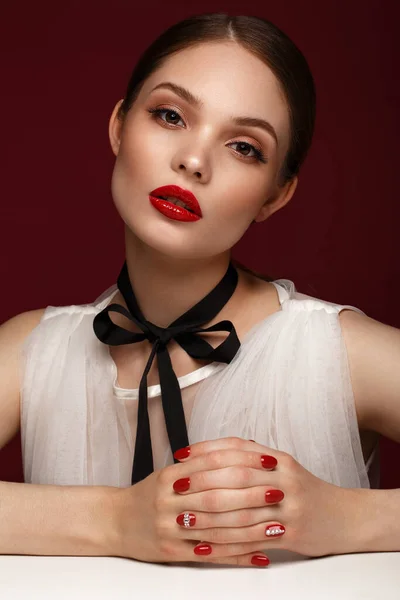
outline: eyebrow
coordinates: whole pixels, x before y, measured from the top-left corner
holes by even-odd
[[[277,148],[278,146],[278,138],[274,127],[267,121],[260,118],[243,116],[239,117],[230,117],[230,121],[235,125],[253,127],[258,127],[264,130],[274,138]],[[161,82],[150,91],[149,93],[161,88],[168,89],[175,93],[190,104],[194,106],[198,109],[202,107],[204,104],[201,99],[194,95],[187,89],[179,85],[172,82]]]

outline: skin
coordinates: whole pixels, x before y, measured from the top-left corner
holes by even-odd
[[[117,103],[110,118],[109,128],[110,144],[116,158],[112,179],[112,193],[115,206],[125,224],[125,246],[128,271],[136,296],[146,318],[159,326],[166,327],[214,288],[226,272],[234,244],[240,239],[253,221],[262,222],[288,203],[297,187],[297,177],[280,189],[277,184],[278,173],[289,146],[289,115],[285,99],[272,72],[263,62],[235,42],[204,44],[180,52],[166,60],[163,66],[146,80],[137,99],[123,123],[116,116],[122,100]],[[176,184],[193,192],[201,205],[203,218],[193,224],[170,220],[154,209],[148,200],[149,191],[166,184]],[[252,292],[252,278],[240,272],[236,291],[220,313],[217,319],[234,318]],[[272,123],[278,138],[278,148],[271,136],[261,128],[230,126],[230,115],[261,117]],[[171,81],[183,86],[202,100],[204,105],[198,110],[170,90],[161,89],[150,92],[156,85],[165,81]],[[245,142],[261,149],[269,161],[265,164],[257,161],[250,147],[239,146],[237,142]],[[146,111],[150,108],[168,108],[178,112],[181,118],[167,112],[155,117]],[[125,305],[120,293],[113,300]]]
[[[117,118],[118,102],[109,121],[110,144],[116,157],[111,187],[115,205],[125,224],[126,259],[131,282],[146,319],[165,327],[215,287],[226,271],[232,247],[242,236],[253,221],[262,222],[289,202],[297,186],[297,178],[280,189],[276,180],[289,145],[289,117],[287,107],[275,77],[265,64],[235,43],[206,44],[179,52],[148,78],[123,125]],[[200,561],[250,566],[252,556],[268,548],[280,548],[310,556],[398,549],[399,534],[394,531],[398,517],[398,490],[349,489],[336,486],[317,478],[288,454],[241,438],[225,438],[192,444],[189,458],[156,471],[134,486],[115,490],[117,532],[114,555],[152,562]],[[398,407],[398,330],[348,310],[339,315],[349,356],[356,403],[366,427],[398,441],[400,417]],[[147,200],[150,190],[165,184],[177,184],[194,192],[200,203],[204,218],[194,223],[173,222],[157,212]],[[254,301],[254,279],[239,272],[239,287],[217,317],[240,321],[240,307],[251,297]],[[258,129],[229,127],[229,115],[261,117],[271,122],[277,133],[278,148],[266,132]],[[174,81],[202,99],[203,107],[197,110],[170,91],[148,92],[161,81]],[[243,158],[234,142],[241,141],[261,147],[269,163]],[[169,126],[161,118],[153,119],[146,110],[159,107],[178,111],[183,120]],[[188,510],[198,519],[194,528],[179,527],[176,517]],[[281,522],[287,530],[282,537],[266,538],[265,526]],[[272,505],[265,504],[266,490],[283,490],[284,499]],[[212,555],[198,556],[193,552],[198,541],[209,543]],[[191,486],[187,492],[174,492],[173,482],[189,477]],[[274,469],[264,469],[260,459],[263,454],[274,456],[278,463]],[[113,300],[125,305],[120,295]]]
[[[137,99],[123,122],[116,116],[122,99],[116,104],[109,122],[110,145],[116,157],[112,180],[112,195],[117,210],[125,224],[125,245],[127,266],[132,286],[145,318],[165,328],[213,289],[224,275],[231,257],[231,249],[252,223],[264,221],[289,202],[297,186],[297,177],[279,188],[278,176],[289,146],[289,114],[285,99],[274,75],[263,62],[234,42],[200,44],[167,59],[163,66],[146,80]],[[177,464],[153,473],[140,483],[119,492],[120,546],[115,553],[152,562],[201,560],[250,565],[251,554],[262,547],[255,534],[253,543],[249,543],[248,530],[243,530],[239,539],[231,532],[243,522],[238,521],[239,490],[243,485],[226,460],[226,487],[231,487],[230,502],[225,498],[225,522],[203,502],[202,494],[193,494],[191,509],[209,516],[199,527],[229,527],[224,538],[220,536],[212,557],[198,557],[192,550],[204,532],[183,530],[175,522],[176,516],[186,508],[185,500],[172,490],[172,482],[187,474],[187,468]],[[193,223],[170,220],[154,209],[147,198],[152,189],[168,184],[176,184],[193,192],[200,203],[203,218]],[[239,270],[239,282],[234,294],[215,320],[230,319],[239,324],[243,305],[259,308],[261,296],[271,284],[255,285],[255,278]],[[232,126],[229,121],[230,116],[258,117],[269,121],[275,129],[278,141],[261,128]],[[170,81],[184,87],[202,100],[203,106],[197,109],[170,90],[150,90],[163,81]],[[203,470],[202,478],[204,489],[216,488],[211,464],[199,461],[189,471]],[[269,513],[260,515],[254,507],[249,514],[248,525],[268,521]],[[265,164],[256,160],[252,148],[239,146],[239,142],[250,144],[262,151],[267,160]],[[179,113],[179,118],[166,112],[158,117],[147,113],[149,108],[164,108]],[[248,452],[232,457],[235,464],[245,464]],[[112,301],[126,306],[119,292]],[[212,442],[199,450],[213,452]],[[140,540],[140,547],[135,548],[133,540]],[[137,346],[124,352],[138,352]],[[267,489],[259,487],[260,494]]]

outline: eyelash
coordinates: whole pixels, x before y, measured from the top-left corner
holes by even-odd
[[[241,155],[243,159],[252,158],[256,158],[258,162],[267,163],[267,160],[262,151],[247,142],[242,142],[233,142],[233,144],[244,144],[250,147],[254,152],[256,156],[249,157],[244,156],[246,155]],[[147,112],[151,114],[152,118],[156,118],[156,117],[161,115],[161,113],[174,112],[182,119],[178,111],[174,109],[160,108],[150,108]],[[165,124],[174,126],[173,124],[169,124],[164,121],[162,122],[167,123]]]

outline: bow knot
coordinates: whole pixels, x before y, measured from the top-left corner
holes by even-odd
[[[159,337],[160,345],[166,347],[169,342],[173,337],[174,334],[167,329],[166,329],[162,331]]]
[[[176,336],[178,332],[178,328],[161,328],[148,321],[146,322],[147,328],[146,326],[145,336],[153,346],[157,340],[158,342],[158,347],[165,346]]]

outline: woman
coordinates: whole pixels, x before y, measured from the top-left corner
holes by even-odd
[[[24,343],[21,424],[25,481],[35,484],[107,486],[112,508],[107,542],[98,553],[126,556],[150,562],[196,561],[265,566],[270,561],[260,550],[279,548],[310,556],[377,550],[400,550],[400,530],[395,517],[400,490],[375,490],[378,433],[400,441],[399,379],[400,334],[396,329],[374,321],[355,308],[327,302],[298,293],[291,281],[263,279],[231,263],[231,249],[253,222],[262,222],[289,202],[297,187],[299,170],[311,143],[315,114],[315,92],[312,76],[301,52],[278,28],[263,19],[212,14],[192,17],[169,28],[142,55],[132,75],[125,98],[116,104],[109,123],[110,143],[116,158],[112,181],[113,202],[125,224],[126,261],[115,284],[87,306],[47,307]]]

